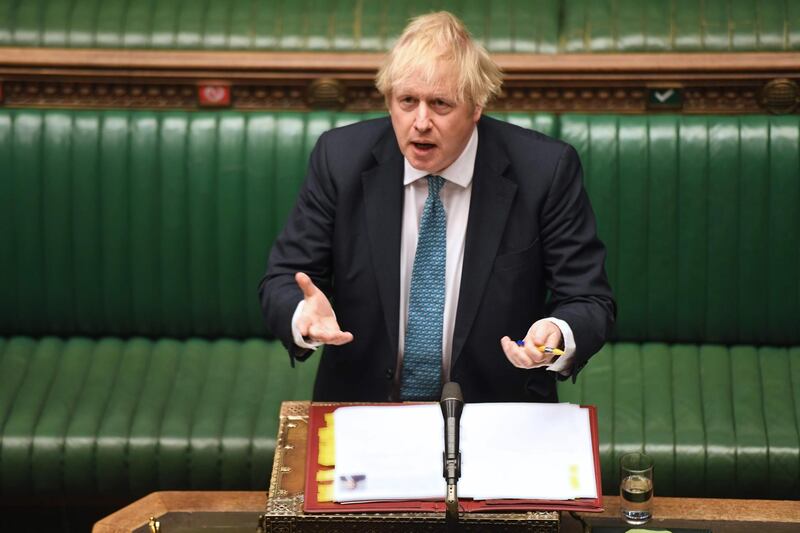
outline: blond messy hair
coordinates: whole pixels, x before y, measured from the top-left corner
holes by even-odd
[[[376,77],[376,87],[383,96],[388,99],[394,88],[411,74],[420,74],[426,82],[433,84],[437,81],[441,61],[452,63],[459,75],[456,82],[456,98],[458,103],[468,102],[476,106],[485,107],[490,98],[499,93],[502,80],[500,69],[492,60],[483,46],[473,40],[472,36],[460,20],[449,12],[442,11],[419,16],[412,19],[390,52]]]

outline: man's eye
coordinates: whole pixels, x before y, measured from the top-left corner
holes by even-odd
[[[449,108],[450,107],[449,103],[441,99],[437,99],[432,102],[433,107],[437,109],[438,110],[445,110]]]

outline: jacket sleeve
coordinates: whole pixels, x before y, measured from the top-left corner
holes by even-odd
[[[292,315],[303,296],[293,277],[298,272],[305,272],[324,293],[329,294],[331,283],[331,260],[332,236],[336,205],[336,192],[326,163],[326,134],[322,134],[318,140],[310,156],[308,173],[285,225],[271,249],[266,272],[259,286],[259,294],[262,312],[268,330],[280,340],[288,350],[292,365],[295,360],[305,360],[313,351],[298,347],[293,340],[291,325]]]
[[[568,323],[574,334],[576,351],[571,373],[573,381],[591,356],[601,348],[608,337],[615,320],[616,306],[605,270],[606,250],[597,236],[595,217],[583,184],[582,168],[577,152],[570,146],[566,144],[555,170],[541,216],[541,221],[546,282],[550,295],[548,306],[551,315]]]

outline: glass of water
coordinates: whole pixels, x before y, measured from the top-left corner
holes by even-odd
[[[651,457],[642,453],[636,452],[623,455],[620,461],[620,503],[623,517],[628,524],[635,525],[642,525],[649,521],[652,515],[653,489],[653,461]]]

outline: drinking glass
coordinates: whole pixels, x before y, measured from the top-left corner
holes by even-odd
[[[627,523],[633,525],[642,525],[649,521],[652,515],[653,489],[653,459],[645,454],[637,452],[623,455],[620,461],[620,500],[622,515]]]

